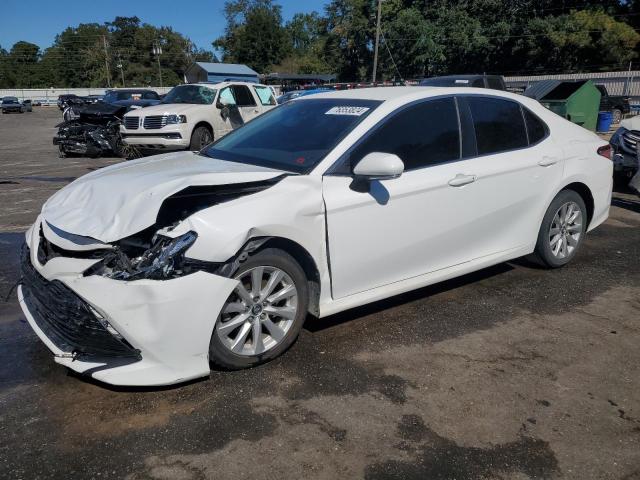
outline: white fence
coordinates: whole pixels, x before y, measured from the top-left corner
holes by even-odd
[[[631,103],[640,103],[640,71],[636,70],[634,71],[621,71],[607,72],[585,73],[562,74],[531,76],[515,76],[505,77],[505,81],[509,87],[527,87],[532,84],[544,80],[591,80],[595,83],[605,85],[610,95],[622,95],[631,97]]]
[[[41,102],[44,105],[51,105],[56,104],[59,95],[68,94],[74,94],[79,96],[98,95],[103,95],[108,88],[52,88],[48,89],[0,89],[0,97],[11,96],[17,97],[21,100],[28,100]],[[155,91],[160,94],[166,93],[173,87],[144,87]],[[133,88],[140,88],[138,87],[130,87]]]

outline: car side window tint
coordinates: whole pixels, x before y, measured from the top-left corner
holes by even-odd
[[[504,89],[503,85],[499,77],[488,77],[487,80],[488,88],[493,89],[500,90],[504,90]]]
[[[475,127],[478,156],[522,148],[528,146],[528,140],[524,120],[519,103],[509,100],[498,98],[469,96],[467,99]]]
[[[220,91],[218,102],[223,105],[235,105],[236,101],[233,93],[230,87],[226,87]]]
[[[457,110],[454,99],[450,97],[426,101],[408,107],[386,120],[382,126],[374,130],[350,155],[350,162],[352,167],[366,155],[372,152],[381,152],[397,154],[405,164],[405,172],[453,160],[460,159],[460,136]]]
[[[274,97],[270,88],[266,87],[259,86],[255,86],[254,88],[259,99],[262,105],[267,106],[276,105],[276,101]]]
[[[255,100],[248,87],[244,85],[234,85],[233,88],[238,107],[256,106]]]
[[[529,142],[530,146],[539,142],[547,136],[547,128],[543,121],[537,117],[537,116],[527,109],[523,108],[524,115],[528,134]]]

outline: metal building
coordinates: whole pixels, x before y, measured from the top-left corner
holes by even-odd
[[[246,81],[258,83],[258,73],[247,66],[241,64],[219,63],[197,62],[187,68],[184,74],[184,79],[186,83],[208,82],[237,81]]]

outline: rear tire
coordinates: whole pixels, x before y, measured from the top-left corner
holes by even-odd
[[[588,218],[585,204],[581,196],[573,190],[563,190],[554,198],[545,214],[540,228],[534,253],[541,264],[548,268],[559,268],[567,264],[575,257],[585,236]]]
[[[296,340],[307,315],[309,300],[308,282],[304,271],[295,259],[285,251],[273,248],[267,248],[249,257],[232,276],[240,282],[226,301],[216,321],[215,327],[210,341],[209,358],[211,364],[224,369],[233,370],[242,369],[268,362],[285,352]]]
[[[193,132],[191,137],[189,149],[192,151],[199,151],[201,150],[213,141],[213,135],[211,131],[208,127],[204,126],[198,126]]]
[[[623,114],[621,110],[619,109],[613,109],[612,112],[613,120],[612,118],[612,123],[614,124],[618,124],[621,122]]]

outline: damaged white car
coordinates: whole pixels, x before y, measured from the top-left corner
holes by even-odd
[[[107,167],[78,179],[51,197],[26,235],[19,299],[29,323],[60,364],[104,382],[121,385],[165,385],[207,375],[212,365],[233,370],[260,364],[280,355],[294,342],[308,314],[321,317],[535,252],[543,264],[558,268],[574,258],[587,232],[607,219],[612,189],[612,164],[608,145],[596,136],[545,109],[536,101],[504,92],[466,88],[392,87],[324,93],[295,100],[264,114],[199,152],[178,152]]]

